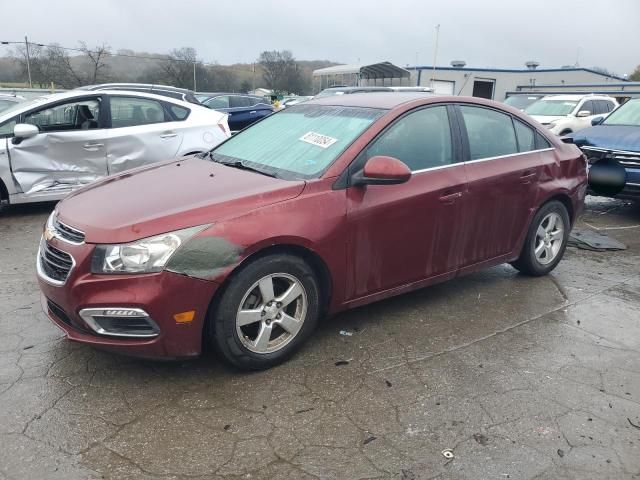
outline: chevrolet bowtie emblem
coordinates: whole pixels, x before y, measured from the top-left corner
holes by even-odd
[[[55,231],[48,228],[45,228],[44,232],[44,236],[45,240],[49,241],[53,238],[55,237]]]

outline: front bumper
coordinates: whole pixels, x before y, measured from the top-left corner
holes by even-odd
[[[70,340],[92,345],[99,348],[129,355],[153,358],[172,358],[193,357],[201,354],[203,330],[210,302],[218,286],[215,282],[202,280],[170,272],[133,275],[95,275],[90,273],[91,256],[93,251],[93,245],[72,245],[53,237],[49,241],[54,247],[71,255],[76,263],[63,285],[55,285],[39,274],[38,279],[42,295],[43,309],[54,323],[63,330]],[[80,310],[93,309],[140,309],[147,313],[157,325],[159,333],[152,337],[130,338],[99,334],[79,315]],[[177,321],[174,314],[195,311],[191,322]]]

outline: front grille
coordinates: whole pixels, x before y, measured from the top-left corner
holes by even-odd
[[[85,234],[81,231],[67,225],[61,222],[55,217],[53,221],[53,226],[56,231],[61,239],[73,243],[80,244],[84,242],[85,238]]]
[[[54,247],[43,240],[40,246],[40,266],[43,274],[50,280],[60,283],[64,283],[68,277],[73,265],[73,259],[69,254]]]

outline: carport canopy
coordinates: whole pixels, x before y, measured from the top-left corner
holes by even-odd
[[[410,72],[405,69],[388,62],[380,62],[375,64],[363,65],[339,65],[320,69],[313,71],[313,76],[325,76],[340,75],[357,74],[362,79],[374,79],[397,78],[410,78]]]

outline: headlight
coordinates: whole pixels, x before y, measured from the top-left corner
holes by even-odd
[[[96,246],[92,259],[92,273],[103,274],[132,273],[148,273],[161,271],[171,257],[185,241],[209,225],[202,225],[163,234],[126,244],[104,245]]]

